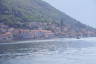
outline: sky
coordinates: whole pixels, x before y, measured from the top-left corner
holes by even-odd
[[[83,23],[91,26],[95,28],[96,28],[96,0],[44,0],[49,3],[56,8],[60,10],[70,16]]]

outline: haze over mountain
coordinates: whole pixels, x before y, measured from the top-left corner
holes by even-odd
[[[13,32],[16,29],[16,32],[18,28],[19,29],[23,29],[21,30],[18,30],[19,32],[20,31],[20,33],[18,34],[17,35],[22,35],[21,34],[23,30],[23,33],[24,35],[22,37],[26,34],[28,36],[29,36],[29,32],[31,31],[28,31],[29,30],[49,30],[47,31],[41,31],[40,32],[41,35],[41,32],[45,33],[43,32],[46,32],[48,37],[49,32],[48,31],[51,31],[50,33],[52,34],[53,33],[56,35],[54,36],[60,35],[60,34],[64,36],[65,36],[65,33],[68,37],[69,36],[73,37],[77,35],[81,35],[84,36],[84,35],[88,36],[92,36],[94,35],[95,37],[95,33],[96,29],[95,29],[91,27],[81,23],[78,21],[74,19],[62,12],[53,7],[44,1],[40,0],[0,0],[0,17],[1,29],[2,27],[2,23],[3,24],[9,27],[5,28],[7,29],[3,29],[1,31],[0,30],[1,34],[3,34],[9,31],[10,32],[14,35],[12,31],[13,30],[11,29],[11,32],[10,30],[8,29],[12,28],[13,28],[14,28]],[[26,33],[25,29],[26,31],[27,29],[27,33]],[[15,37],[15,39],[16,34],[13,38]],[[32,36],[28,37],[29,38],[32,38],[30,37]],[[33,31],[32,32],[33,35]],[[39,31],[35,31],[37,32]],[[4,25],[3,27],[4,28]]]
[[[76,19],[83,23],[91,26],[96,28],[96,17],[95,19],[96,15],[96,0],[43,0],[46,1],[56,8],[66,13]]]

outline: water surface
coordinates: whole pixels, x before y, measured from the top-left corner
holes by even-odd
[[[9,43],[4,43],[6,44],[2,43],[0,45],[0,64],[96,64],[96,38],[90,38],[74,39],[66,39],[62,38],[62,39],[49,40],[43,41],[44,40],[40,41],[31,41],[21,42],[15,43],[15,41],[12,45],[12,43],[7,44]]]

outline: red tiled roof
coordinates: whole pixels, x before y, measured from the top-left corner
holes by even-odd
[[[1,34],[0,37],[6,37],[12,34],[13,33],[7,32],[5,34]]]

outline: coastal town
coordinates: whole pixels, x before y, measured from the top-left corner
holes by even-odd
[[[90,37],[96,37],[96,28],[94,28],[88,25],[84,24],[68,15],[67,14],[60,11],[49,4],[43,1],[39,0],[32,0],[32,3],[31,0],[28,0],[28,3],[24,3],[22,2],[27,2],[27,0],[26,1],[20,0],[7,0],[9,1],[5,0],[0,0],[0,42],[8,42],[13,41],[30,40],[37,40],[44,39],[42,40],[46,39],[59,38],[75,38],[79,39],[77,38]]]
[[[58,38],[62,37],[65,38],[63,37],[70,38],[74,38],[75,37],[76,39],[77,36],[82,37],[95,36],[95,32],[87,32],[81,31],[83,32],[77,32],[73,31],[70,29],[69,28],[71,27],[65,26],[67,27],[63,26],[59,27],[57,24],[53,24],[49,23],[51,24],[37,22],[32,22],[34,23],[27,25],[30,26],[28,27],[32,29],[25,29],[18,28],[10,27],[1,23],[0,26],[0,42],[4,42],[8,41],[6,42],[10,41],[14,41],[17,40],[15,41],[20,40],[35,40],[39,39],[37,40],[44,39]],[[48,28],[45,28],[46,27]]]
[[[45,39],[46,37],[46,39],[55,37],[54,33],[52,31],[44,30],[38,29],[40,30],[35,30],[23,29],[9,28],[8,27],[8,26],[2,24],[2,26],[0,23],[0,40],[1,42],[4,41],[19,40],[27,40],[32,39],[30,40],[35,39]]]

